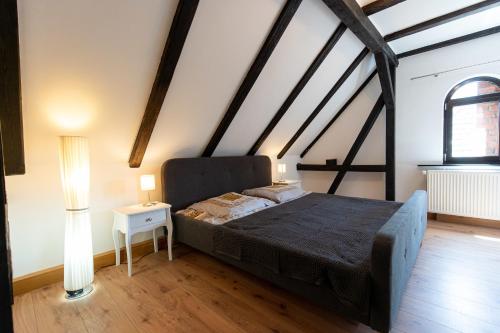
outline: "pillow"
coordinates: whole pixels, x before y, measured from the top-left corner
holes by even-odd
[[[245,216],[262,209],[275,205],[275,202],[262,198],[253,197],[240,194],[234,192],[230,192],[220,196],[208,199],[194,204],[188,207],[195,210],[207,213],[215,217],[227,219],[233,219]]]
[[[205,212],[197,210],[193,208],[187,208],[183,210],[181,210],[176,212],[176,215],[182,215],[198,220],[206,222],[213,224],[219,225],[229,221],[229,220],[222,218],[218,218],[211,215]]]
[[[251,196],[265,198],[273,201],[277,203],[282,203],[301,197],[309,192],[306,192],[300,187],[293,185],[273,185],[269,186],[251,189],[243,190],[243,194]]]

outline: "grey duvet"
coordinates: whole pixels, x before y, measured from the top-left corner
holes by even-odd
[[[311,284],[327,286],[341,302],[349,304],[362,313],[368,313],[370,302],[370,263],[373,241],[377,232],[403,204],[400,203],[338,196],[316,193],[312,193],[299,199],[235,220],[214,228],[213,243],[215,253],[242,262],[257,264],[275,273]]]

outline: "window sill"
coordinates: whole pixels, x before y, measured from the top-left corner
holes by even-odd
[[[419,164],[418,167],[424,172],[431,170],[438,170],[459,171],[464,171],[487,172],[500,172],[500,165],[492,164]]]

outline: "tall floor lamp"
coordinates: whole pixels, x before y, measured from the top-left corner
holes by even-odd
[[[92,291],[92,284],[94,277],[92,242],[89,206],[89,156],[88,141],[86,137],[64,136],[60,138],[60,167],[66,210],[66,220],[64,254],[64,285],[67,299],[76,299],[86,295]]]

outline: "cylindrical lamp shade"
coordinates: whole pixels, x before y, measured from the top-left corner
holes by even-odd
[[[81,137],[60,137],[60,168],[66,208],[65,246],[64,261],[64,287],[67,292],[69,297],[80,296],[90,289],[94,278],[93,257],[91,227],[89,209],[89,155],[88,142],[87,138]]]

